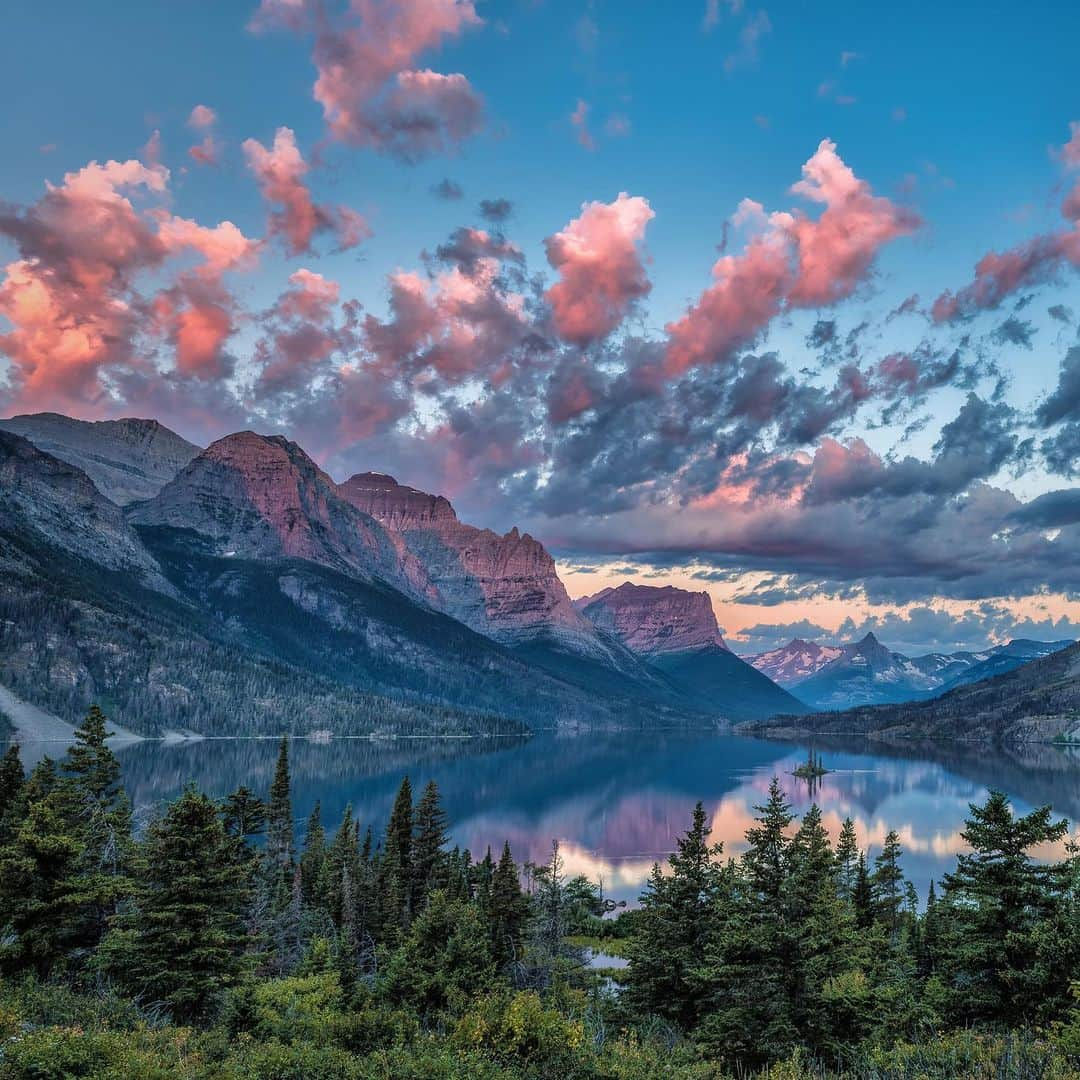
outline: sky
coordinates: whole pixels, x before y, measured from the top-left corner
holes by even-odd
[[[708,591],[731,647],[752,654],[794,637],[849,641],[869,631],[906,654],[1080,635],[1080,79],[1074,74],[1080,7],[1055,3],[869,5],[697,0],[670,5],[542,0],[197,0],[99,5],[14,2],[6,7],[0,62],[13,104],[0,117],[0,415],[49,410],[82,417],[153,416],[199,444],[244,428],[293,437],[338,480],[370,468],[451,498],[463,519],[506,532],[515,523],[548,544],[574,597],[626,579]]]

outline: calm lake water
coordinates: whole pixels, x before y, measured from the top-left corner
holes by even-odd
[[[508,839],[517,860],[545,861],[558,838],[568,871],[602,879],[606,896],[634,902],[654,861],[664,859],[688,824],[694,801],[702,800],[713,823],[713,835],[730,854],[743,850],[743,835],[775,774],[798,813],[817,800],[834,839],[845,816],[855,820],[861,844],[875,854],[890,827],[899,831],[905,851],[904,869],[921,894],[953,864],[969,802],[980,802],[991,787],[1006,791],[1020,812],[1047,803],[1074,823],[1080,821],[1080,751],[1050,745],[1004,751],[969,744],[911,743],[890,747],[858,740],[816,739],[814,746],[831,772],[814,787],[790,774],[807,757],[808,745],[719,734],[655,732],[558,736],[545,732],[528,739],[363,740],[293,741],[291,756],[294,804],[300,833],[316,800],[321,800],[324,824],[332,831],[349,803],[364,827],[384,828],[400,778],[408,774],[417,792],[431,778],[439,784],[454,840],[480,858],[489,845],[497,852]],[[208,740],[175,744],[144,742],[119,749],[125,783],[142,822],[191,780],[216,797],[243,784],[266,796],[278,748],[274,740]],[[62,753],[62,746],[24,746],[26,761]]]

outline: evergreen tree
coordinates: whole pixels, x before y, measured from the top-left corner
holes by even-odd
[[[866,860],[865,853],[860,852],[856,870],[855,883],[852,894],[852,904],[855,914],[857,928],[864,930],[869,928],[874,920],[874,909],[873,890]]]
[[[860,853],[854,823],[848,816],[844,821],[838,839],[835,855],[838,891],[841,897],[848,900],[852,899],[857,879],[859,857]]]
[[[132,908],[116,916],[102,949],[102,965],[133,993],[165,1004],[178,1021],[189,1022],[205,1015],[219,993],[239,978],[246,939],[243,915],[249,896],[249,869],[236,855],[237,840],[227,834],[213,802],[191,786],[152,824],[139,848]]]
[[[787,881],[790,870],[791,840],[786,835],[794,817],[775,777],[771,781],[767,803],[757,807],[756,824],[746,831],[748,848],[741,860],[731,900],[717,905],[714,935],[708,946],[703,976],[708,986],[707,1001],[701,1004],[707,1015],[698,1036],[718,1055],[754,1066],[771,1055],[782,1056],[797,1042],[792,1005],[797,943],[787,916]]]
[[[9,842],[24,812],[24,800],[26,784],[26,776],[21,760],[19,746],[14,744],[8,748],[0,762],[0,848]]]
[[[289,740],[287,736],[281,739],[274,776],[270,789],[266,821],[267,829],[265,856],[270,865],[279,868],[287,880],[291,879],[291,866],[294,856],[294,831],[290,784],[289,761]]]
[[[406,775],[399,788],[388,823],[381,862],[381,892],[383,904],[383,932],[391,940],[409,925],[410,913],[413,877],[413,807],[411,783]]]
[[[326,857],[326,834],[321,819],[321,804],[317,799],[306,827],[300,863],[302,890],[305,903],[312,906],[321,900],[320,890],[325,889]]]
[[[498,967],[520,957],[523,934],[528,915],[528,901],[521,888],[517,867],[512,857],[509,843],[506,842],[499,860],[492,875],[487,911],[491,932],[492,955]]]
[[[874,917],[885,927],[894,939],[898,932],[905,893],[905,883],[900,863],[902,851],[898,835],[895,830],[890,830],[886,836],[882,850],[875,858],[873,872],[870,879]]]
[[[241,786],[223,800],[221,810],[223,823],[227,832],[247,844],[250,839],[262,833],[266,823],[266,804],[245,786]]]
[[[447,841],[446,815],[441,805],[436,781],[430,781],[425,787],[416,810],[413,850],[413,874],[411,904],[414,911],[421,908],[428,894],[436,888],[446,888],[447,881],[444,847]]]
[[[1056,1014],[1066,1003],[1068,982],[1078,960],[1076,953],[1052,930],[1056,927],[1070,887],[1068,863],[1043,865],[1035,862],[1030,851],[1039,845],[1059,842],[1067,833],[1066,821],[1053,821],[1048,805],[1017,818],[1006,795],[992,790],[983,806],[972,805],[962,836],[972,851],[958,855],[957,869],[943,879],[949,914],[948,975],[955,991],[954,1004],[958,1017],[967,1022],[989,1022],[1018,1027]]]
[[[709,843],[710,826],[701,802],[696,803],[688,832],[676,840],[676,850],[669,858],[669,871],[666,875],[656,863],[641,901],[642,911],[629,950],[628,1000],[644,1012],[658,1014],[689,1030],[697,1024],[704,1006],[698,974],[724,876],[718,861],[722,848]]]

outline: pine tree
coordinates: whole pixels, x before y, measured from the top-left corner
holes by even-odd
[[[848,817],[844,820],[838,840],[835,855],[838,891],[842,898],[850,900],[854,892],[858,872],[859,850],[855,827],[852,818]]]
[[[19,746],[13,744],[8,748],[0,762],[0,848],[9,842],[25,810],[24,800],[26,784],[26,776],[21,760]]]
[[[677,849],[669,858],[669,872],[665,874],[656,863],[641,901],[642,911],[629,950],[630,961],[627,999],[641,1010],[663,1016],[689,1031],[696,1026],[704,1006],[698,974],[723,880],[719,859],[722,847],[709,844],[710,825],[701,802],[695,806],[689,831],[676,841]]]
[[[439,793],[435,781],[430,781],[425,787],[416,810],[413,850],[413,875],[411,901],[412,910],[419,911],[431,890],[445,888],[447,883],[444,847],[447,841],[446,815],[441,806]]]
[[[408,926],[411,914],[410,906],[413,878],[413,807],[411,783],[406,775],[399,787],[388,824],[381,863],[381,895],[383,903],[383,933],[391,939]]]
[[[874,859],[874,869],[870,879],[875,919],[885,927],[894,940],[899,930],[905,889],[905,882],[900,864],[902,850],[898,835],[894,829],[887,833],[881,852]]]
[[[256,796],[245,786],[241,786],[223,800],[221,810],[223,823],[227,832],[247,844],[250,839],[262,833],[266,823],[266,804]]]
[[[983,806],[972,805],[962,836],[972,850],[959,855],[955,872],[945,875],[944,884],[950,927],[947,967],[951,982],[956,989],[955,1008],[961,1020],[1019,1026],[1057,1015],[1066,1003],[1070,969],[1077,963],[1077,956],[1055,931],[1070,885],[1068,863],[1043,865],[1035,862],[1030,853],[1038,845],[1059,842],[1067,833],[1066,821],[1053,821],[1048,805],[1017,818],[1006,795],[992,790]]]
[[[139,848],[132,908],[114,918],[113,926],[102,948],[102,965],[131,992],[166,1005],[178,1022],[189,1022],[204,1016],[220,991],[233,984],[240,974],[246,938],[243,915],[249,896],[249,868],[236,856],[236,839],[227,835],[214,802],[191,786],[149,828]]]
[[[320,891],[325,885],[324,879],[326,863],[326,834],[321,819],[321,803],[317,800],[310,815],[305,832],[303,848],[299,863],[300,867],[303,898],[308,905],[313,905],[321,900]]]
[[[867,864],[865,853],[860,852],[856,870],[855,883],[852,894],[852,905],[855,913],[857,929],[866,930],[873,924],[874,915],[873,891]]]
[[[291,879],[291,866],[294,856],[294,838],[293,815],[290,787],[289,758],[289,740],[286,735],[281,741],[273,780],[271,785],[267,816],[267,834],[265,856],[269,863],[279,868],[287,879]]]
[[[491,933],[492,953],[497,966],[501,967],[520,956],[524,930],[528,916],[528,901],[521,888],[517,867],[513,860],[509,844],[506,842],[499,860],[492,875],[487,910]]]
[[[741,859],[730,900],[717,905],[714,932],[707,948],[702,977],[708,989],[701,1007],[706,1017],[697,1035],[713,1053],[749,1065],[758,1065],[771,1054],[781,1058],[797,1041],[792,1005],[797,945],[787,914],[787,883],[791,867],[791,840],[786,835],[794,817],[775,776],[770,784],[768,801],[757,808],[756,824],[745,832],[749,847]]]

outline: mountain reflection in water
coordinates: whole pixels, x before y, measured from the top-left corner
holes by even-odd
[[[568,872],[602,878],[606,894],[634,902],[655,860],[664,860],[688,824],[693,804],[700,798],[713,822],[713,837],[732,855],[744,849],[743,835],[775,774],[800,815],[816,800],[834,840],[846,815],[854,819],[861,845],[875,854],[889,829],[897,829],[905,851],[904,869],[921,893],[954,864],[969,803],[981,801],[991,787],[1006,791],[1018,812],[1046,803],[1075,823],[1080,819],[1080,756],[1075,749],[1044,745],[1003,750],[963,743],[872,743],[861,740],[815,739],[814,747],[830,772],[810,787],[790,772],[807,759],[808,744],[761,740],[726,734],[637,732],[616,734],[538,735],[528,739],[294,740],[290,749],[294,807],[300,834],[316,800],[321,802],[324,825],[333,830],[349,803],[363,827],[384,828],[400,779],[408,773],[416,791],[431,778],[438,783],[451,824],[452,842],[470,848],[475,858],[509,840],[517,861],[544,862],[558,838]],[[125,783],[141,822],[192,779],[213,796],[221,796],[243,784],[265,796],[278,752],[275,740],[210,740],[184,743],[143,742],[119,750]],[[62,749],[26,746],[27,762]]]

